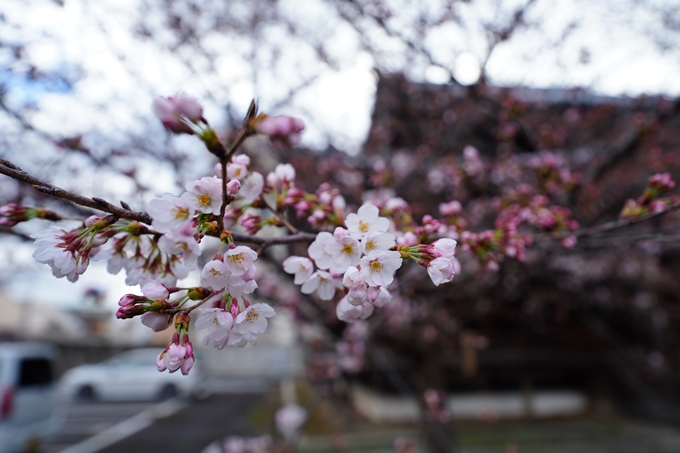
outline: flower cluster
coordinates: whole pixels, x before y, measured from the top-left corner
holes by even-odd
[[[663,212],[667,210],[670,205],[678,201],[675,197],[667,198],[659,198],[659,195],[671,190],[675,187],[675,183],[671,178],[670,173],[654,174],[649,178],[646,188],[642,195],[635,200],[631,199],[626,201],[623,209],[620,214],[620,218],[628,218],[639,217],[648,214]]]
[[[91,216],[84,222],[83,226],[67,232],[57,227],[51,227],[39,233],[32,235],[35,240],[36,249],[32,256],[40,263],[47,264],[51,267],[53,275],[58,278],[66,277],[71,282],[77,281],[79,276],[85,272],[90,262],[90,257],[97,253],[99,247],[103,245],[110,237],[116,234],[116,230],[109,227],[116,219],[112,216],[103,217],[97,216]]]
[[[370,202],[361,206],[358,211],[347,216],[344,223],[346,228],[336,227],[333,233],[321,232],[308,248],[309,257],[291,256],[283,262],[284,271],[294,275],[296,284],[301,285],[301,291],[305,294],[315,293],[323,300],[332,300],[337,290],[342,289],[345,294],[336,306],[336,314],[340,320],[351,322],[369,317],[375,308],[385,306],[393,297],[388,289],[394,280],[395,273],[402,265],[404,259],[412,259],[427,268],[429,276],[436,285],[451,281],[460,270],[460,266],[454,255],[456,241],[452,239],[442,239],[429,246],[419,245],[408,245],[409,239],[406,235],[399,238],[401,245],[397,246],[397,237],[390,230],[391,224],[388,218],[380,216],[379,208]],[[440,224],[430,217],[423,220],[424,225],[416,231],[422,235],[439,231]]]

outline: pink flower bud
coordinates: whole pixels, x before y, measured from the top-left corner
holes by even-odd
[[[122,296],[118,303],[120,305],[119,306],[123,307],[128,306],[132,304],[136,301],[136,296],[132,294],[127,294],[123,296]]]
[[[277,116],[267,116],[257,122],[254,127],[256,132],[269,136],[274,147],[279,148],[286,146],[291,147],[300,144],[300,134],[305,128],[303,120],[296,118],[280,115]]]
[[[155,332],[159,332],[164,330],[171,326],[172,320],[172,316],[167,314],[163,314],[155,312],[145,312],[141,317],[141,323],[150,328]]]
[[[241,185],[240,181],[235,179],[234,179],[228,182],[227,185],[227,191],[232,194],[234,194],[240,189]]]
[[[175,97],[164,98],[160,97],[155,99],[153,103],[153,110],[157,117],[161,120],[165,127],[175,133],[182,133],[193,134],[193,130],[188,125],[183,122],[183,117],[192,122],[199,122],[202,118],[202,108],[195,98],[180,93]]]

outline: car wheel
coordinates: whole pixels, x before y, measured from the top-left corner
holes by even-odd
[[[159,394],[159,399],[162,400],[166,400],[174,397],[178,395],[178,390],[176,386],[172,384],[166,384],[160,389]]]
[[[95,390],[93,386],[89,384],[85,384],[78,388],[76,395],[77,399],[83,401],[94,401],[98,398]]]

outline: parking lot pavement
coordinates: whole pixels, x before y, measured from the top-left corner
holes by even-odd
[[[168,417],[156,421],[146,428],[100,451],[102,453],[147,453],[151,452],[176,453],[199,453],[212,442],[221,440],[230,435],[254,435],[259,433],[252,425],[250,415],[255,406],[261,401],[262,395],[253,393],[246,394],[233,394],[213,395],[201,401],[196,401]]]
[[[58,409],[63,418],[63,423],[58,434],[44,446],[45,453],[57,453],[66,449],[104,431],[121,422],[147,409],[157,402],[94,403],[63,403]]]
[[[252,433],[248,425],[248,414],[272,383],[266,379],[210,379],[205,382],[204,389],[207,396],[203,400],[187,399],[173,399],[163,402],[64,402],[59,408],[63,422],[58,434],[43,446],[42,453],[92,453],[100,451],[133,453],[137,451],[146,453],[163,449],[164,453],[200,451],[214,441],[221,440],[227,435]]]

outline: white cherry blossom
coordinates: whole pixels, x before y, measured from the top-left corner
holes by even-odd
[[[228,341],[229,345],[240,345],[246,342],[255,343],[259,335],[265,332],[268,325],[267,318],[271,317],[275,315],[275,310],[267,304],[260,303],[251,305],[238,315],[235,322]]]
[[[181,198],[170,194],[166,194],[161,198],[155,198],[149,201],[147,208],[149,215],[153,218],[152,226],[158,231],[164,233],[181,230],[192,220],[195,214],[195,210],[191,207],[185,193]]]
[[[451,281],[458,272],[460,272],[460,265],[455,258],[451,259],[443,257],[439,257],[430,262],[427,268],[428,274],[435,285],[438,286],[443,283],[447,283]]]
[[[224,260],[232,274],[237,275],[242,275],[247,272],[257,259],[257,253],[248,247],[244,246],[238,246],[228,250],[224,256]]]
[[[367,233],[361,240],[361,248],[363,253],[367,254],[374,250],[388,250],[396,244],[396,240],[394,235],[390,233],[384,232],[386,233]]]
[[[51,267],[53,275],[58,278],[66,276],[69,281],[74,282],[77,280],[79,275],[83,273],[87,266],[84,268],[78,266],[73,252],[67,250],[59,245],[65,243],[61,236],[66,233],[57,227],[52,227],[31,236],[35,239],[36,250],[33,253],[33,258],[40,263],[47,264]]]
[[[141,315],[141,319],[142,324],[150,328],[155,332],[160,332],[169,328],[172,323],[173,319],[171,315],[154,312],[147,312]]]
[[[330,300],[334,297],[336,289],[342,289],[342,284],[329,273],[321,270],[312,274],[308,280],[301,286],[301,292],[305,294],[310,294],[316,291],[322,300]]]
[[[378,207],[370,203],[366,203],[360,207],[356,214],[353,213],[348,215],[345,221],[347,228],[352,236],[358,239],[362,239],[367,233],[379,233],[388,231],[390,224],[388,219],[384,217],[379,217],[379,211]]]
[[[392,297],[390,293],[386,288],[381,286],[382,287],[370,287],[368,290],[368,300],[373,303],[374,306],[379,308],[384,306],[391,301]]]
[[[362,258],[360,264],[361,268],[361,272],[369,286],[388,286],[393,280],[395,271],[402,265],[402,259],[400,253],[395,251],[374,250]]]
[[[247,164],[232,162],[227,165],[227,175],[229,179],[244,180],[248,175]]]
[[[152,300],[160,300],[164,301],[168,299],[169,295],[169,292],[166,286],[161,283],[151,279],[148,279],[141,283],[141,290],[145,297]]]
[[[162,236],[157,243],[160,250],[166,253],[174,255],[181,255],[183,263],[188,266],[192,266],[196,263],[197,259],[200,254],[200,247],[193,235],[186,235],[181,232],[175,232],[173,231]]]
[[[324,247],[325,252],[331,256],[331,260],[330,271],[336,273],[344,273],[349,266],[355,266],[360,262],[361,256],[361,248],[359,242],[354,238],[348,235],[340,238],[334,237],[334,240],[327,242]]]
[[[211,345],[219,349],[223,349],[226,345],[232,328],[234,324],[234,319],[232,314],[220,308],[209,308],[205,309],[199,309],[199,315],[195,323],[196,330],[207,330],[206,334],[203,340],[203,345]]]
[[[234,297],[240,297],[244,294],[251,294],[258,286],[254,278],[256,271],[256,266],[254,265],[249,268],[247,272],[241,275],[236,275],[232,274],[229,278],[229,282],[227,288],[228,293]]]
[[[319,269],[327,270],[331,267],[333,260],[333,256],[326,251],[326,245],[335,241],[335,239],[331,233],[327,232],[320,232],[308,248],[308,255],[312,258]]]
[[[263,175],[257,172],[253,172],[243,180],[235,203],[238,206],[244,206],[250,204],[261,196],[264,186],[264,180]]]
[[[313,263],[309,258],[297,256],[291,256],[282,262],[284,271],[289,274],[293,274],[295,276],[294,280],[294,284],[299,285],[303,284],[310,277],[314,270]]]
[[[214,177],[204,177],[199,180],[192,181],[184,185],[187,191],[185,195],[187,203],[194,210],[206,214],[219,214],[222,202],[222,179]]]
[[[231,272],[227,264],[219,260],[212,260],[203,267],[201,274],[201,279],[200,281],[202,286],[210,288],[214,290],[218,290],[226,288],[229,283],[229,280],[231,276]]]
[[[352,323],[360,319],[366,319],[374,312],[374,306],[369,301],[359,305],[352,305],[345,296],[340,301],[336,307],[336,314],[339,320],[350,323]]]
[[[455,248],[457,244],[456,240],[449,238],[442,238],[433,243],[434,249],[440,253],[443,258],[453,259],[455,254]]]

